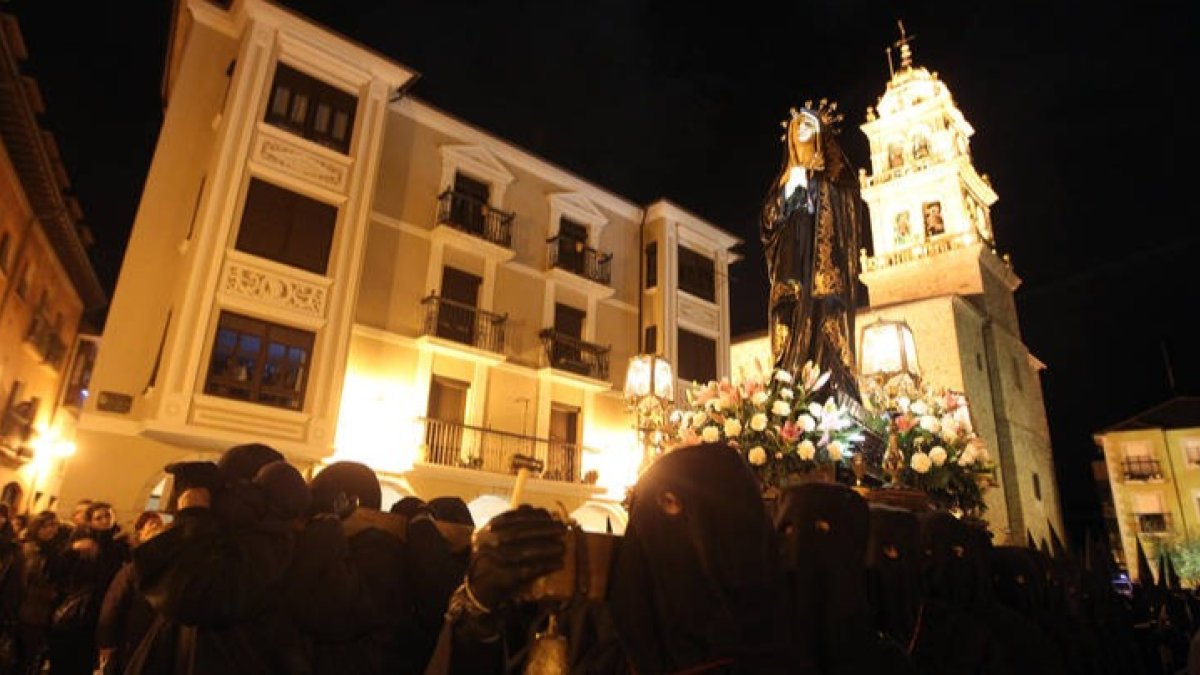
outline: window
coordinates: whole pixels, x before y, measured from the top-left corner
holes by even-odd
[[[482,278],[447,265],[443,270],[440,302],[437,311],[436,336],[470,345],[475,343],[477,327],[477,306],[478,292],[482,282]]]
[[[680,329],[678,333],[678,377],[684,380],[704,383],[716,378],[716,342],[711,339],[701,336],[686,330]]]
[[[1181,443],[1186,468],[1200,468],[1200,437],[1183,438]]]
[[[337,216],[337,208],[257,179],[251,179],[236,245],[239,250],[318,274],[325,274]]]
[[[652,242],[647,245],[645,252],[645,289],[657,288],[657,242]]]
[[[343,153],[348,152],[351,138],[351,128],[357,105],[357,97],[318,80],[280,62],[277,67],[265,118],[266,122]]]
[[[679,254],[679,289],[692,295],[710,302],[715,301],[714,265],[711,259],[686,247],[680,246],[678,250]]]
[[[654,324],[646,327],[644,331],[644,336],[643,353],[650,354],[658,354],[657,343],[657,328]]]
[[[586,226],[562,217],[559,224],[557,255],[557,266],[578,274],[584,274],[587,269],[588,247],[588,230]]]
[[[1017,357],[1014,354],[1010,359],[1013,374],[1014,384],[1018,391],[1023,391],[1023,377],[1021,365]]]
[[[1040,478],[1037,472],[1032,472],[1032,481],[1033,491],[1035,498],[1039,501],[1043,500],[1042,499],[1040,484]]]
[[[463,423],[465,419],[467,397],[469,390],[469,383],[438,376],[431,378],[427,413],[425,441],[426,447],[425,462],[451,466],[467,465],[472,467],[475,463],[472,458],[463,455]]]
[[[27,300],[33,283],[36,270],[36,265],[31,261],[27,262],[19,279],[15,291],[17,295],[23,300]]]
[[[208,394],[295,410],[302,409],[315,335],[309,332],[223,311],[220,315],[204,391]]]
[[[486,223],[486,208],[489,202],[490,186],[486,183],[456,172],[454,184],[452,200],[450,204],[450,218],[452,223],[474,234],[482,234]]]

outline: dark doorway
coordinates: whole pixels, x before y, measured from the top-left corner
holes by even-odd
[[[551,408],[550,430],[549,434],[550,438],[546,468],[544,478],[573,482],[578,478],[576,464],[579,453],[579,430],[580,408],[555,404]]]

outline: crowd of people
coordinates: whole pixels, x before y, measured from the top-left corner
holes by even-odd
[[[986,530],[939,511],[915,512],[869,501],[847,485],[813,482],[786,489],[768,501],[740,455],[717,443],[672,450],[648,469],[630,493],[628,526],[618,538],[599,598],[585,589],[549,605],[529,601],[530,582],[563,568],[577,530],[545,510],[524,505],[500,514],[478,529],[461,498],[408,498],[382,512],[380,483],[369,467],[336,461],[308,480],[266,444],[231,447],[217,461],[170,464],[173,488],[165,513],[143,512],[124,533],[107,502],[81,502],[68,523],[51,512],[17,516],[0,504],[0,674],[267,675],[554,672],[586,674],[725,673],[828,675],[857,673],[1153,675],[1200,674],[1189,647],[1200,626],[1200,602],[1191,591],[1162,585],[1135,586],[1132,598],[1115,590],[1107,558],[993,544]]]

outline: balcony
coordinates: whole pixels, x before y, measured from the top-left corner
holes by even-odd
[[[1134,515],[1137,523],[1137,531],[1142,534],[1153,535],[1165,535],[1170,533],[1171,525],[1171,514],[1165,513],[1143,513]]]
[[[61,367],[67,352],[67,346],[59,335],[59,329],[46,318],[41,312],[34,314],[33,319],[25,336],[25,340],[33,349],[41,359],[43,364],[48,365],[57,370]]]
[[[566,371],[595,380],[609,381],[609,355],[611,348],[586,342],[576,337],[548,328],[538,333],[542,343],[547,366],[553,369]]]
[[[543,479],[571,483],[579,483],[582,446],[553,439],[545,439],[467,425],[460,422],[423,418],[425,446],[424,462],[428,464],[470,469],[500,474],[513,474],[512,461],[516,455],[535,457],[543,462],[543,470],[539,477]]]
[[[1163,480],[1163,475],[1160,463],[1157,459],[1146,457],[1133,457],[1122,460],[1122,471],[1126,481],[1148,481]]]
[[[514,214],[503,212],[474,197],[451,190],[447,190],[438,197],[438,207],[437,224],[449,227],[453,229],[502,248],[512,250],[513,221]]]
[[[421,334],[449,340],[480,349],[500,354],[504,352],[505,330],[508,316],[486,311],[470,305],[434,295],[423,298],[424,316]]]
[[[603,253],[589,246],[582,240],[569,237],[557,236],[547,239],[549,267],[564,270],[589,281],[606,287],[611,285],[611,253]]]

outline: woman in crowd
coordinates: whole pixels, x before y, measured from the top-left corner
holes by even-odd
[[[97,646],[99,650],[99,665],[104,672],[116,675],[124,672],[127,661],[149,629],[156,615],[149,603],[137,590],[137,579],[132,562],[126,562],[112,579],[103,600],[97,626]],[[142,544],[160,532],[164,525],[162,516],[154,511],[145,511],[139,515],[134,524],[135,547]]]
[[[47,639],[51,617],[59,599],[59,588],[52,574],[65,546],[67,530],[61,526],[55,513],[47,510],[30,519],[22,549],[24,561],[23,574],[24,591],[18,612],[18,628],[20,661],[19,672],[33,675],[41,672],[46,656]]]

